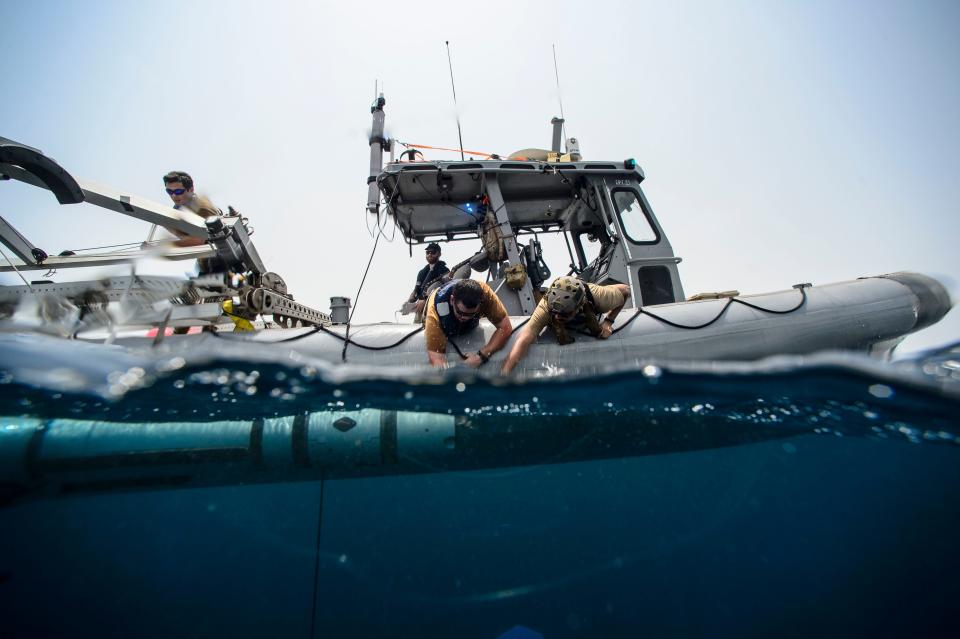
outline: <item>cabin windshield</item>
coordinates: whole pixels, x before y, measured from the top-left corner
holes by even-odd
[[[622,226],[627,239],[636,244],[652,244],[659,241],[657,233],[644,210],[636,192],[632,189],[617,189],[612,192],[613,201]]]

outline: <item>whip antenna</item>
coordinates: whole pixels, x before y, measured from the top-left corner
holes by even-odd
[[[457,125],[458,131],[459,147],[461,154],[461,159],[463,162],[464,158],[462,136],[462,132],[459,117],[456,98],[454,78],[452,67],[452,61],[450,52],[449,41],[445,41],[448,55],[448,63],[450,71],[451,83],[455,108]]]
[[[562,100],[557,61],[555,44],[552,44],[553,56],[555,71],[556,82],[558,93],[558,99],[561,117],[561,120],[564,121],[563,128],[563,135],[566,139],[565,124],[565,118],[562,104]]]

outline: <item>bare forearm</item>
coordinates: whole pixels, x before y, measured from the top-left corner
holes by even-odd
[[[207,242],[203,239],[198,237],[188,236],[184,236],[172,242],[173,246],[184,247],[195,246],[199,246],[204,244]]]
[[[488,357],[502,349],[509,339],[512,333],[512,327],[508,317],[501,324],[497,325],[497,329],[491,337],[487,344],[482,350]]]
[[[621,284],[616,286],[623,296],[625,300],[619,306],[611,310],[607,313],[606,318],[612,322],[618,315],[625,305],[630,296],[630,290],[628,286]]]
[[[502,367],[501,372],[506,374],[512,371],[520,360],[526,356],[530,346],[535,338],[529,331],[523,330],[514,343],[509,354]]]

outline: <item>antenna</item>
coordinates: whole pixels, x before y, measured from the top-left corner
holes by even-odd
[[[459,142],[459,146],[461,154],[461,160],[464,161],[464,157],[462,137],[462,133],[457,105],[454,78],[452,67],[452,61],[450,52],[449,41],[445,41],[448,55],[448,63],[450,71],[451,83],[455,108]]]
[[[558,99],[561,116],[561,121],[565,122],[565,118],[562,103],[561,91],[559,77],[555,44],[552,44],[554,65],[555,67],[555,74],[558,93]],[[563,136],[566,140],[565,124],[563,124]]]

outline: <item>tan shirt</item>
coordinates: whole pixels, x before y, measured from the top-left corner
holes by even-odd
[[[447,338],[441,327],[434,303],[435,297],[439,289],[432,292],[427,299],[425,325],[424,331],[427,350],[442,353],[446,351]],[[495,325],[501,322],[507,315],[505,308],[495,292],[484,282],[477,282],[483,290],[483,296],[479,307],[480,317],[484,317]]]
[[[614,286],[603,286],[590,283],[586,283],[595,301],[595,310],[599,313],[605,313],[621,306],[626,302],[622,293]],[[546,295],[538,304],[524,330],[532,331],[534,336],[539,336],[542,331],[551,324],[551,317],[547,307]]]
[[[220,210],[214,205],[210,199],[202,195],[194,193],[182,207],[206,219],[212,217],[221,215]]]

